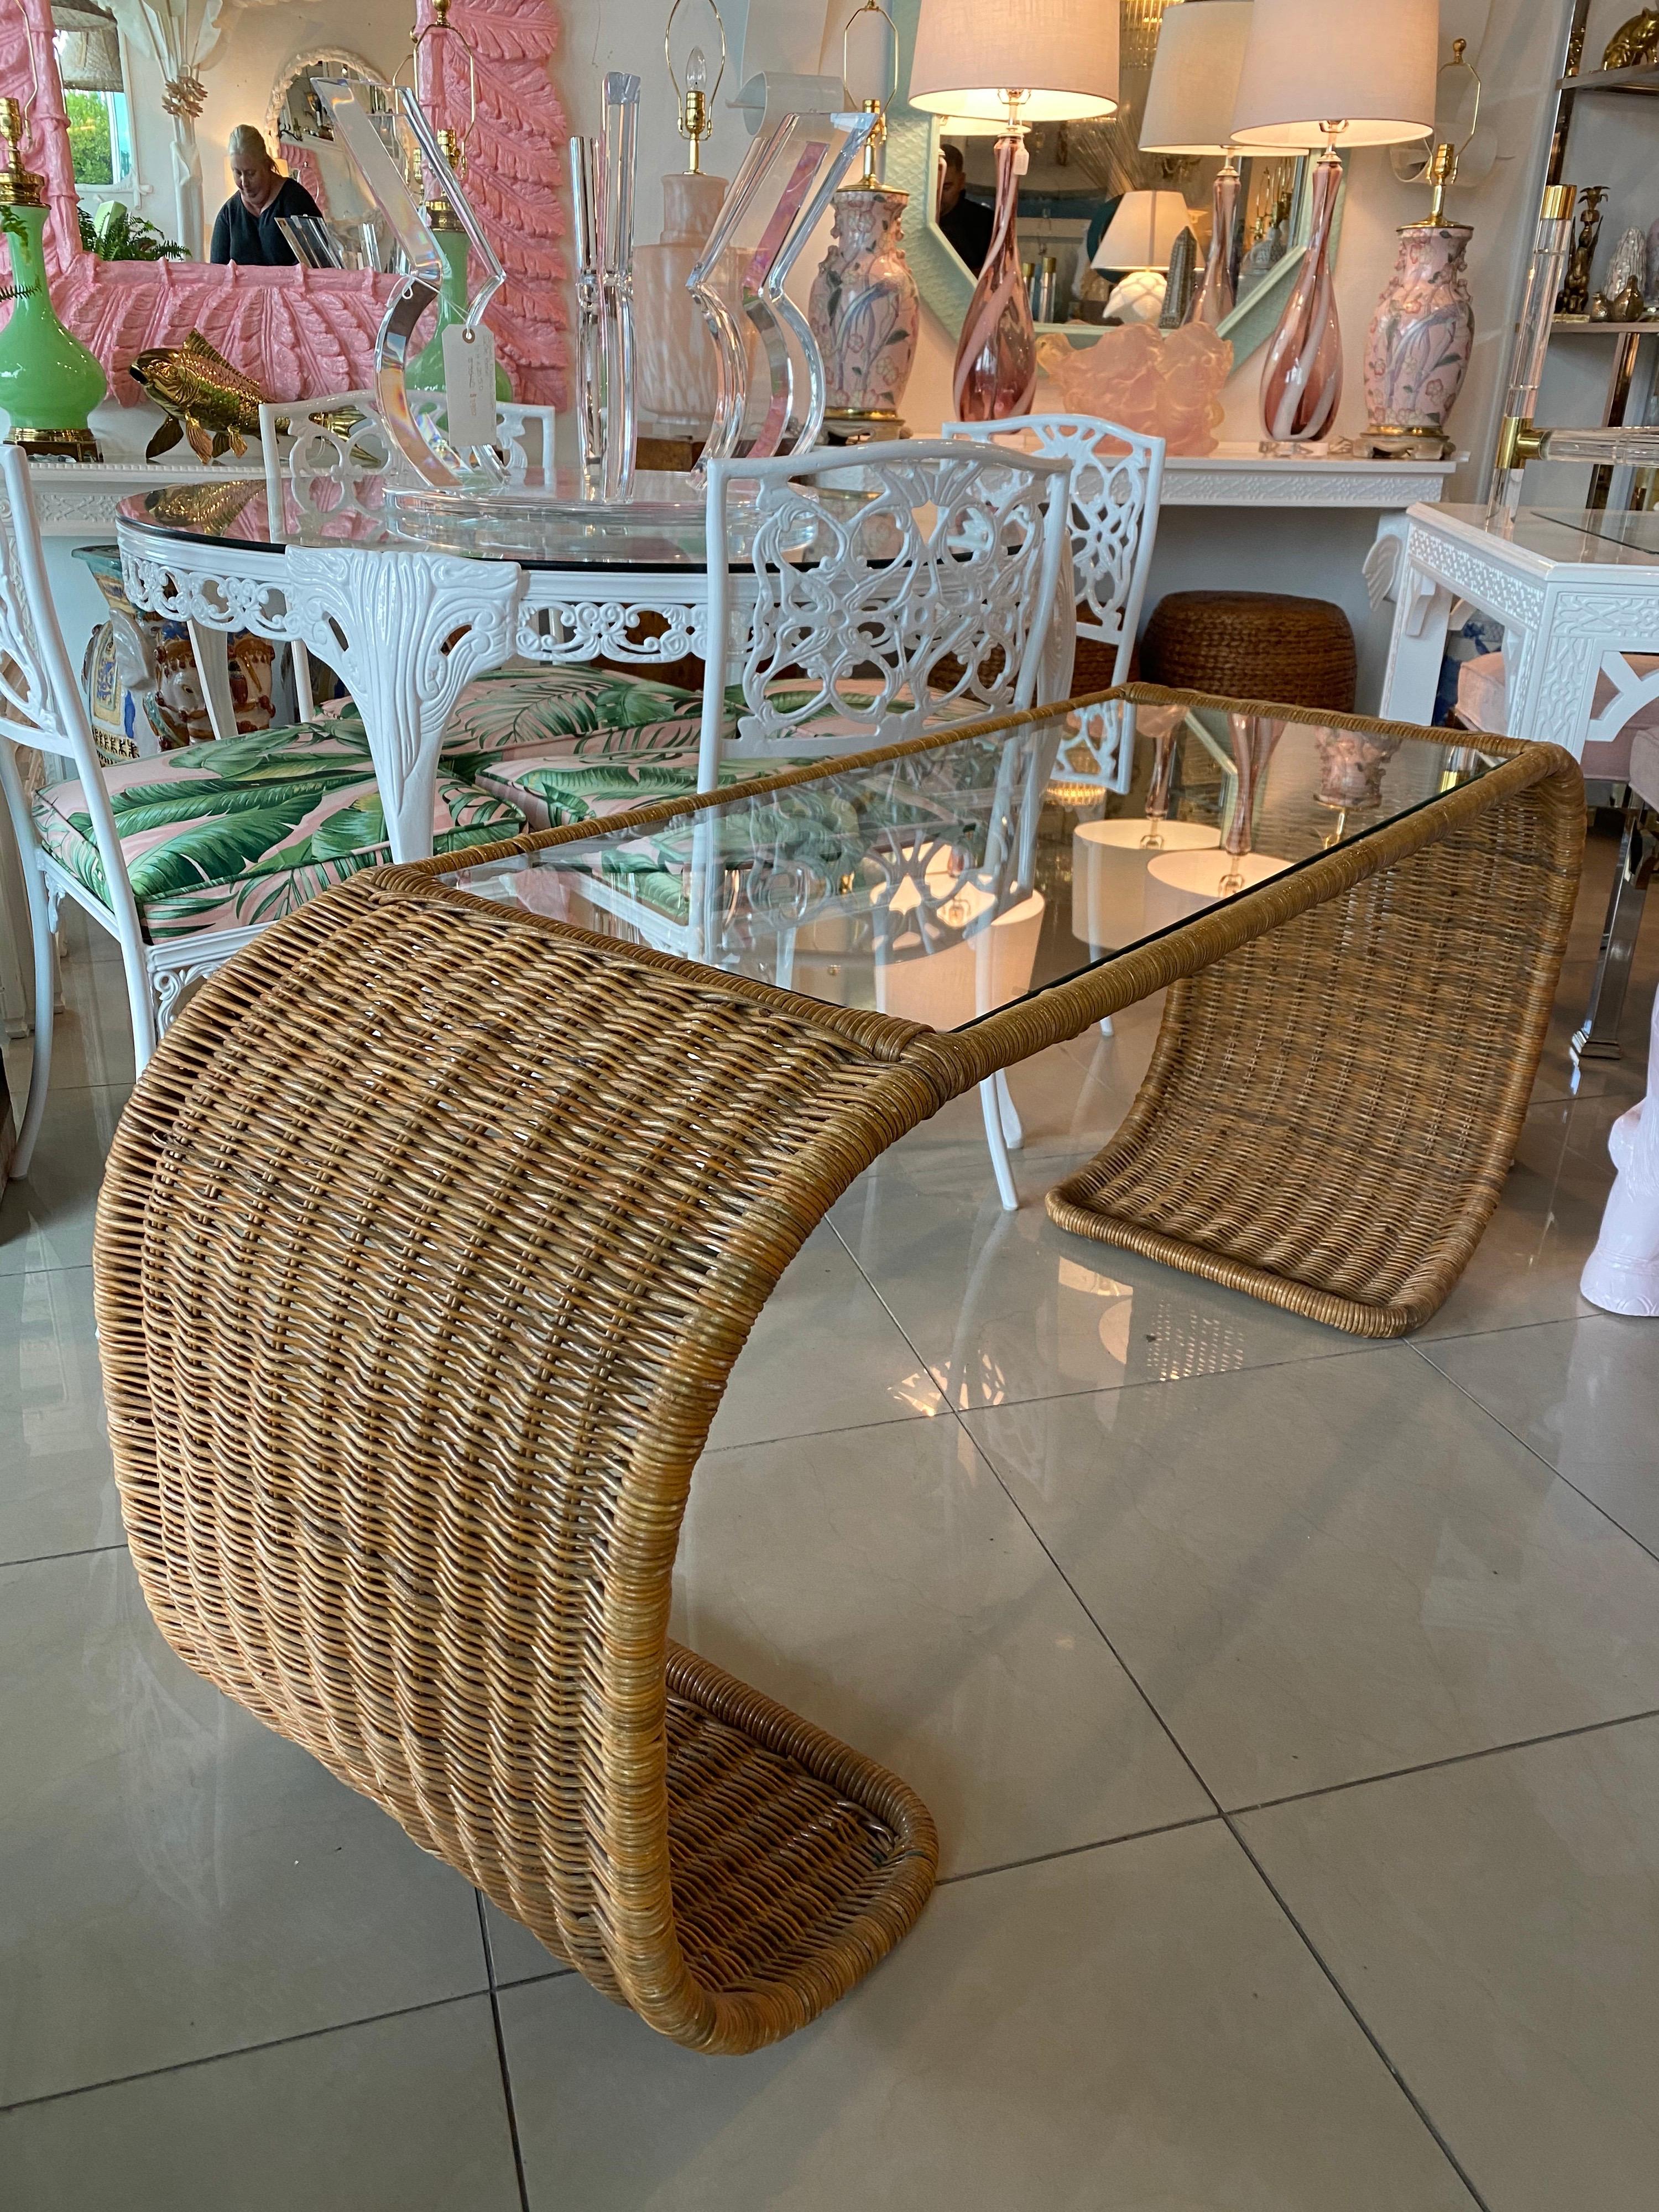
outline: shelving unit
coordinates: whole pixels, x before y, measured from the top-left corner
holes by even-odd
[[[1550,137],[1546,184],[1579,180],[1567,175],[1568,155],[1582,102],[1591,102],[1591,112],[1605,100],[1659,97],[1659,63],[1616,70],[1583,70],[1581,65],[1593,0],[1573,0],[1548,124]],[[1659,339],[1659,322],[1594,322],[1580,317],[1556,317],[1551,325],[1552,341],[1592,337],[1613,341],[1601,424],[1609,426],[1645,418],[1651,410],[1659,363],[1659,346],[1643,347],[1644,339]],[[1626,493],[1620,504],[1638,507],[1648,501],[1647,477],[1631,471],[1600,467],[1591,470],[1586,505],[1593,509],[1607,506],[1616,481],[1622,479]]]

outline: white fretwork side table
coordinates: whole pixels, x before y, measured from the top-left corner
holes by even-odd
[[[1521,509],[1510,523],[1489,526],[1484,507],[1419,504],[1410,508],[1395,586],[1396,608],[1380,713],[1386,718],[1431,722],[1451,615],[1461,602],[1502,623],[1507,695],[1506,736],[1553,742],[1571,752],[1595,781],[1597,746],[1612,744],[1641,710],[1659,702],[1659,665],[1638,673],[1626,656],[1659,654],[1659,517],[1650,514]],[[1626,830],[1590,1003],[1573,1044],[1582,1057],[1619,1059],[1618,1028],[1645,894],[1659,849],[1653,814],[1632,794],[1627,801]],[[1627,781],[1622,765],[1612,773],[1622,787]]]

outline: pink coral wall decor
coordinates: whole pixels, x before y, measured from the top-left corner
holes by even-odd
[[[103,263],[82,248],[63,95],[53,50],[49,0],[20,0],[0,14],[0,89],[31,105],[27,161],[47,179],[46,258],[54,306],[64,325],[94,350],[109,374],[112,397],[131,404],[142,395],[126,371],[139,351],[181,343],[194,328],[277,398],[295,398],[372,384],[375,337],[396,277],[362,272],[221,266],[196,262]],[[557,32],[550,0],[464,0],[455,11],[479,52],[480,99],[470,180],[484,221],[494,228],[510,277],[489,317],[517,398],[529,404],[566,404],[566,319],[555,239],[564,226],[550,186],[565,125],[547,72]]]
[[[487,316],[518,399],[525,404],[566,405],[568,316],[564,255],[567,123],[550,74],[558,31],[550,0],[455,0],[449,21],[473,50],[477,69],[477,116],[468,145],[465,183],[508,274]],[[465,58],[459,40],[439,36],[421,42],[422,97],[435,121],[464,129],[471,100]],[[431,21],[430,0],[419,0],[417,23]]]

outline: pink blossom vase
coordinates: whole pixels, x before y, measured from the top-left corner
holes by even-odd
[[[1369,328],[1364,374],[1369,427],[1376,431],[1442,431],[1464,380],[1473,348],[1474,319],[1463,261],[1472,232],[1467,226],[1425,223],[1401,228],[1398,260]]]
[[[828,418],[870,417],[896,420],[917,349],[920,315],[918,289],[902,252],[902,217],[908,195],[881,186],[852,185],[835,193],[832,237],[811,289],[808,319],[823,358]]]
[[[1330,231],[1343,173],[1340,161],[1328,149],[1313,167],[1310,229],[1304,256],[1282,317],[1267,349],[1260,390],[1266,435],[1272,441],[1312,441],[1325,437],[1334,422],[1343,389],[1341,343],[1329,257]]]
[[[1022,150],[1019,140],[1009,135],[996,142],[997,198],[993,237],[962,326],[951,383],[957,418],[965,422],[998,420],[1029,413],[1036,384],[1036,335],[1019,265],[1015,229],[1018,191],[1016,163]]]

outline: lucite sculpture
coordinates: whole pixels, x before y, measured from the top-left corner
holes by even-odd
[[[827,398],[823,356],[806,318],[784,290],[785,279],[847,172],[861,152],[876,119],[870,112],[833,113],[803,110],[764,121],[742,162],[688,286],[702,307],[719,351],[719,401],[704,459],[765,458],[811,448],[821,437]],[[766,381],[751,395],[749,366],[751,335]],[[733,268],[737,272],[735,303],[727,295]]]

